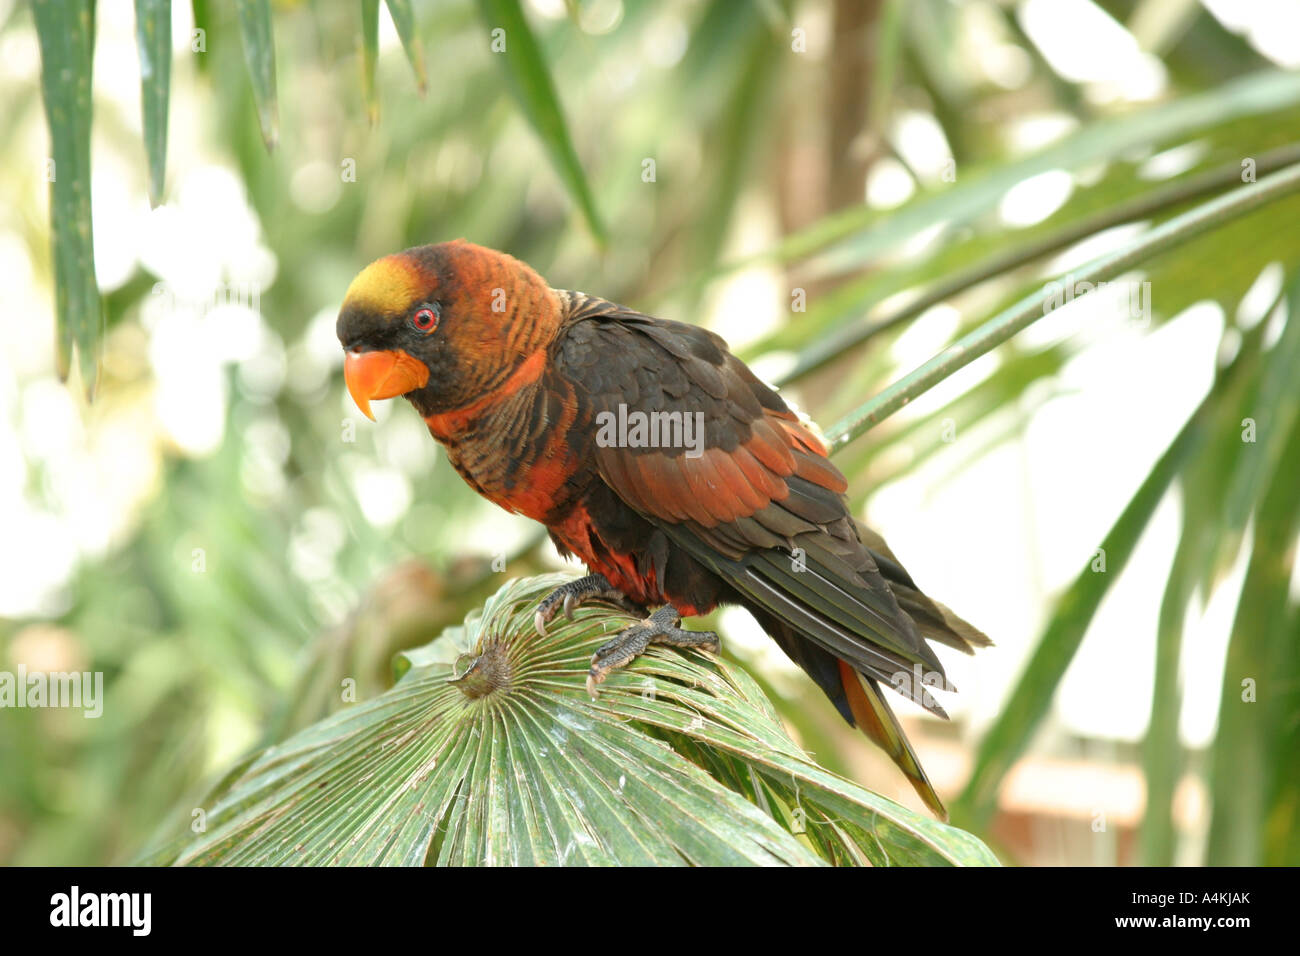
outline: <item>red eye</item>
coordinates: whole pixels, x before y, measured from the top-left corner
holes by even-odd
[[[422,307],[413,314],[412,321],[415,327],[419,330],[426,332],[433,330],[437,326],[438,316],[434,309],[427,307]]]

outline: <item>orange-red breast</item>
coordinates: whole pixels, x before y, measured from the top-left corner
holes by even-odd
[[[368,265],[349,286],[337,323],[347,387],[363,414],[373,400],[405,395],[462,477],[487,499],[545,524],[559,552],[584,560],[591,574],[555,592],[538,606],[537,627],[583,600],[601,599],[656,612],[606,645],[593,658],[589,687],[654,643],[717,649],[716,635],[682,629],[680,617],[706,613],[720,604],[741,604],[825,693],[848,722],[861,728],[894,759],[929,807],[942,818],[944,810],[880,688],[885,683],[939,716],[947,716],[928,690],[947,683],[928,639],[969,652],[989,639],[919,590],[879,536],[854,521],[846,507],[846,483],[818,436],[714,334],[696,326],[655,318],[586,294],[553,289],[528,265],[497,251],[459,241],[411,248]]]

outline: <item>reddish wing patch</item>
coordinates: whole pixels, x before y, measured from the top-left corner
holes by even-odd
[[[848,488],[845,478],[825,456],[824,446],[799,422],[786,419],[775,412],[768,411],[751,426],[751,437],[729,453],[718,447],[705,449],[702,455],[693,458],[674,448],[673,453],[614,447],[596,448],[597,464],[606,483],[633,508],[647,516],[678,523],[689,520],[707,529],[752,516],[774,502],[784,501],[791,492],[784,478],[795,475],[838,494]]]
[[[847,480],[829,461],[826,448],[822,441],[797,419],[780,417],[777,421],[792,448],[796,449],[795,454],[798,461],[796,472],[799,476],[830,490],[841,494],[847,490]]]

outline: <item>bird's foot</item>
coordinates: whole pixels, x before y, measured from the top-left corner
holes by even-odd
[[[592,659],[587,680],[587,691],[594,699],[597,695],[597,687],[612,671],[623,667],[635,660],[651,645],[656,644],[694,648],[718,654],[721,645],[717,633],[709,631],[689,631],[680,627],[681,616],[672,605],[665,605],[641,622],[625,629],[598,649]]]
[[[546,627],[562,610],[567,620],[572,620],[574,609],[590,601],[602,600],[615,605],[634,614],[644,613],[644,609],[638,606],[612,585],[604,575],[596,573],[569,582],[555,589],[539,602],[534,620],[536,630],[541,636],[546,636]]]

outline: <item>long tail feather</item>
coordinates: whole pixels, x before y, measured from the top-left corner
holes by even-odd
[[[861,676],[843,661],[839,661],[841,679],[856,725],[883,750],[887,753],[907,778],[927,807],[942,821],[947,821],[947,811],[929,780],[893,711],[879,691],[879,687],[874,679]]]

